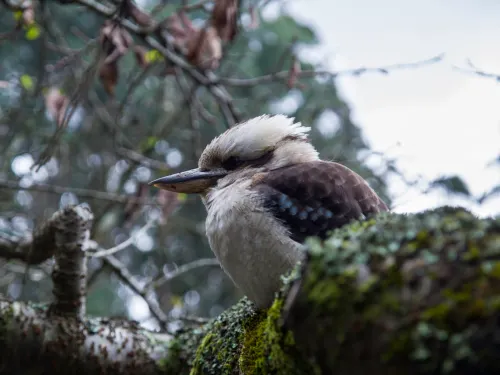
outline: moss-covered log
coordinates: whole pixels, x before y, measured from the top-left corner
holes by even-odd
[[[465,210],[446,207],[420,214],[405,216],[389,214],[367,222],[355,224],[336,231],[334,237],[323,246],[316,242],[311,244],[312,250],[300,278],[291,289],[300,287],[297,294],[288,296],[289,309],[286,324],[293,332],[304,353],[316,363],[324,373],[373,374],[496,374],[500,372],[498,357],[500,350],[500,219],[479,219]]]
[[[479,219],[463,209],[443,208],[415,215],[384,214],[372,220],[352,224],[334,232],[330,240],[323,243],[311,241],[307,259],[284,279],[284,287],[269,311],[255,311],[246,298],[205,326],[179,332],[175,337],[157,336],[138,328],[105,321],[78,323],[78,340],[72,340],[61,322],[56,325],[40,321],[44,312],[39,309],[36,325],[33,316],[23,316],[22,310],[10,308],[4,302],[0,311],[0,346],[8,349],[0,357],[0,368],[8,368],[9,361],[20,359],[14,355],[14,348],[25,340],[41,347],[47,343],[46,332],[65,334],[65,346],[55,337],[49,337],[59,349],[50,352],[36,351],[38,362],[46,355],[58,364],[56,373],[64,373],[63,365],[69,362],[68,373],[77,366],[97,369],[94,364],[107,364],[104,373],[135,374],[279,374],[295,375],[304,374],[495,374],[500,372],[500,362],[496,359],[500,350],[500,219]],[[96,338],[102,335],[100,351],[89,345],[92,334]],[[122,335],[120,340],[103,340],[117,329]],[[128,352],[125,357],[115,351],[121,345],[127,345]],[[133,342],[139,343],[140,356],[134,357]],[[37,362],[24,362],[24,369]],[[95,353],[85,361],[84,353]],[[67,360],[58,362],[58,356]]]
[[[286,279],[283,290],[269,312],[253,312],[248,302],[244,300],[198,332],[186,332],[171,343],[176,349],[164,362],[175,366],[179,373],[192,374],[405,374],[496,374],[500,372],[500,361],[496,358],[500,352],[500,219],[479,219],[465,210],[446,207],[415,215],[384,214],[372,220],[353,224],[336,231],[326,243],[311,241],[311,250],[306,261]]]

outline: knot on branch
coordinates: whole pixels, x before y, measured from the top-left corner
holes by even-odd
[[[53,293],[56,299],[51,306],[50,313],[58,315],[73,315],[82,318],[85,314],[85,302],[87,267],[85,251],[88,247],[90,238],[90,231],[93,215],[90,209],[86,204],[75,206],[69,206],[58,212],[50,219],[55,231],[54,239],[55,255],[55,263],[52,275],[52,279],[54,284]]]
[[[55,213],[50,220],[55,230],[55,248],[58,249],[64,248],[64,252],[71,251],[85,251],[88,245],[90,230],[93,218],[93,214],[87,204],[83,204],[75,206],[69,206]]]

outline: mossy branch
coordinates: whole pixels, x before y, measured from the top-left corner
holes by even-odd
[[[244,300],[194,335],[188,331],[177,338],[175,355],[179,363],[188,363],[191,369],[178,373],[201,374],[367,374],[495,374],[500,372],[500,362],[496,359],[500,348],[500,219],[480,219],[465,210],[446,207],[414,215],[383,214],[372,220],[353,224],[336,231],[326,243],[311,240],[308,258],[285,281],[284,288],[269,311],[254,312],[248,302]]]
[[[108,374],[145,374],[242,374],[246,375],[265,374],[289,375],[318,374],[497,374],[500,370],[500,363],[496,358],[500,348],[500,218],[480,219],[465,210],[446,207],[414,215],[383,214],[372,220],[352,224],[334,232],[330,240],[323,243],[311,241],[307,259],[284,279],[284,285],[271,309],[257,312],[246,298],[209,323],[197,328],[185,329],[173,337],[146,332],[130,323],[101,320],[78,321],[44,316],[44,311],[21,304],[4,302],[0,306],[0,345],[6,349],[0,357],[0,366],[4,369],[13,363],[22,364],[23,370],[40,362],[41,358],[57,363],[57,373],[69,373],[77,369],[99,369]],[[28,342],[22,355],[39,361],[19,361],[19,343]],[[118,339],[110,333],[119,331],[122,336]],[[92,340],[103,346],[91,346]]]
[[[134,323],[124,320],[104,318],[92,318],[80,319],[74,316],[63,316],[51,314],[46,306],[0,300],[0,374],[95,374],[115,374],[154,375],[163,373],[158,360],[168,354],[168,344],[172,339],[171,335],[151,334]]]

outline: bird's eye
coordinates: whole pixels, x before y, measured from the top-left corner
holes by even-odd
[[[222,162],[221,166],[226,170],[234,170],[241,166],[246,162],[236,156],[232,156]]]

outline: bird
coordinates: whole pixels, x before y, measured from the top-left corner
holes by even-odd
[[[205,227],[209,244],[224,271],[238,288],[259,308],[269,308],[282,284],[282,276],[304,259],[307,237],[327,238],[330,231],[354,220],[364,219],[389,209],[386,204],[360,175],[339,163],[319,159],[319,154],[308,137],[311,128],[303,125],[291,117],[277,114],[257,116],[235,125],[216,137],[205,147],[199,159],[197,168],[159,178],[149,183],[155,187],[181,193],[200,195],[207,212]]]

